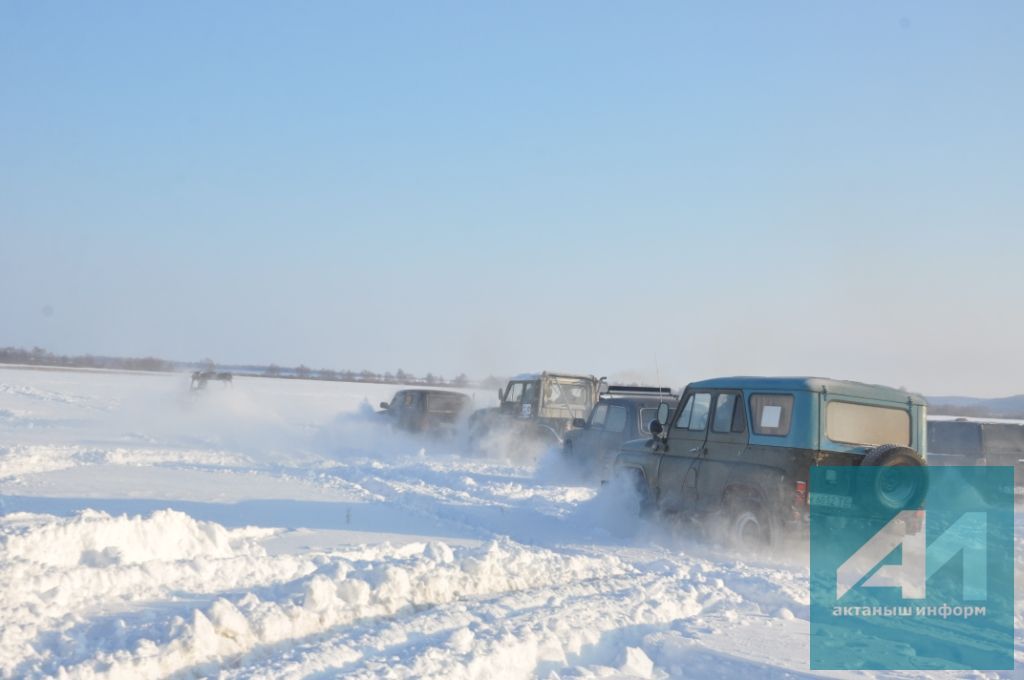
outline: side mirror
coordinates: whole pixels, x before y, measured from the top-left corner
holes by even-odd
[[[389,407],[389,403],[385,401],[381,401],[383,402],[380,402],[379,407],[382,409],[388,409]]]
[[[659,403],[657,414],[657,421],[659,424],[659,432],[663,429],[661,426],[667,424],[669,417],[669,406],[666,402]]]
[[[586,421],[582,418],[573,418],[572,423],[573,428],[586,428]]]
[[[649,429],[652,435],[656,437],[661,435],[663,431],[663,427],[660,421],[655,419],[651,421],[649,425]]]
[[[503,390],[500,388],[497,389],[497,394],[499,403],[502,402],[503,398]]]

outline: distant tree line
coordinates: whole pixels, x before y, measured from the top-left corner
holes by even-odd
[[[7,347],[0,349],[0,364],[17,364],[42,366],[171,372],[175,371],[212,370],[229,371],[236,374],[258,377],[285,378],[353,382],[403,384],[419,384],[431,386],[471,387],[500,387],[505,385],[505,379],[490,376],[483,381],[473,382],[464,372],[450,379],[430,373],[420,377],[401,369],[379,373],[367,369],[359,370],[313,369],[303,364],[291,368],[274,364],[266,366],[256,365],[224,365],[207,358],[194,362],[175,362],[152,357],[132,358],[85,355],[71,356],[55,354],[38,347],[30,349]]]
[[[152,371],[172,371],[176,369],[176,363],[153,357],[113,357],[89,355],[58,355],[39,347],[29,349],[10,347],[0,348],[0,364],[19,364],[47,366]]]
[[[472,386],[472,382],[464,373],[450,379],[429,372],[421,378],[401,369],[379,373],[366,369],[360,371],[327,369],[313,369],[305,365],[293,367],[283,367],[276,364],[272,364],[263,368],[261,376],[277,378],[290,378],[352,382],[407,384],[444,385],[461,387]]]

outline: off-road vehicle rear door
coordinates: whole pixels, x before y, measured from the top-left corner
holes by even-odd
[[[685,394],[682,408],[677,410],[677,418],[668,427],[666,447],[660,462],[658,477],[658,504],[666,512],[685,512],[693,508],[697,499],[697,482],[700,466],[704,453],[712,403],[712,393],[708,391],[696,391]]]

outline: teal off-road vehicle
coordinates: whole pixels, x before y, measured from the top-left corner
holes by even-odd
[[[837,476],[822,488],[807,489],[811,466],[872,466],[897,467],[925,465],[926,437],[926,402],[922,396],[883,386],[819,378],[731,377],[694,382],[687,386],[673,414],[662,408],[657,421],[651,424],[652,437],[625,443],[615,461],[615,473],[626,476],[638,486],[645,508],[682,515],[706,526],[722,525],[731,544],[742,546],[775,546],[788,529],[805,529],[809,513],[809,491],[813,491],[815,505],[845,507],[855,493]],[[924,494],[925,478],[897,473],[877,476],[878,487],[870,495],[882,506],[895,506]]]

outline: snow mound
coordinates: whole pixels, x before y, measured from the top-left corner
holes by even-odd
[[[106,566],[142,563],[155,560],[169,561],[204,557],[223,558],[235,556],[239,552],[251,552],[256,546],[251,539],[274,534],[272,529],[245,529],[230,531],[215,523],[198,521],[181,512],[167,510],[155,512],[148,518],[123,516],[113,517],[99,511],[87,510],[74,517],[16,529],[4,527],[0,536],[0,562],[23,560],[54,566]]]
[[[269,556],[257,539],[276,533],[274,529],[226,529],[216,523],[197,521],[182,512],[158,511],[147,517],[112,516],[89,510],[69,519],[24,513],[5,515],[0,522],[0,653],[0,677],[50,676],[57,673],[62,660],[108,639],[116,641],[133,630],[120,622],[115,635],[96,621],[109,613],[126,611],[144,602],[196,597],[209,600],[208,594],[231,589],[256,587],[299,578],[317,569],[313,559],[291,555]],[[54,634],[58,630],[60,643],[47,642]]]
[[[532,548],[502,539],[477,548],[453,548],[442,542],[419,543],[396,547],[385,544],[320,558],[316,571],[267,592],[218,597],[209,607],[180,613],[168,621],[159,639],[137,640],[131,649],[109,650],[73,666],[62,666],[60,671],[70,677],[157,677],[208,664],[235,660],[261,648],[301,640],[365,620],[404,616],[449,603],[624,574],[632,569],[614,557],[568,555]],[[454,646],[468,646],[472,641],[455,637]]]

